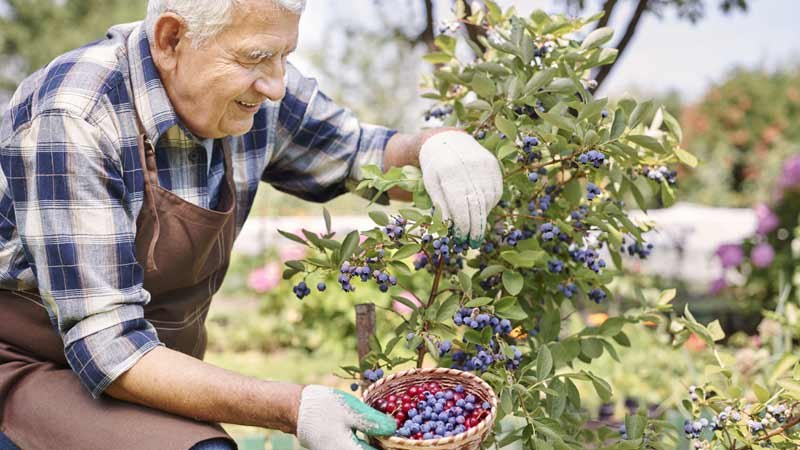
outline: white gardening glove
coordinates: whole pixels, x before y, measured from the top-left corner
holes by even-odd
[[[463,240],[469,239],[469,245],[476,249],[483,240],[486,226],[487,216],[499,201],[503,192],[502,175],[498,160],[470,135],[460,131],[446,131],[434,135],[426,140],[421,147],[419,159],[424,185],[435,207],[442,211],[442,217],[453,221],[456,238]]]
[[[298,415],[297,436],[303,447],[309,450],[376,450],[355,436],[354,429],[369,435],[389,436],[396,431],[395,419],[368,406],[350,394],[323,386],[309,385],[303,389]]]

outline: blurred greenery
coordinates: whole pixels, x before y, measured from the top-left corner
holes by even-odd
[[[27,74],[49,63],[54,57],[94,40],[102,39],[110,25],[140,20],[144,17],[146,0],[0,0],[0,67],[7,66],[5,73],[0,70],[0,89],[11,89]]]
[[[748,207],[759,201],[768,201],[784,159],[795,151],[800,143],[800,127],[795,126],[800,120],[800,68],[772,71],[735,69],[723,82],[716,84],[697,104],[686,105],[680,120],[684,129],[684,146],[699,157],[701,163],[696,169],[680,176],[682,188],[679,194],[683,199],[716,206]]]

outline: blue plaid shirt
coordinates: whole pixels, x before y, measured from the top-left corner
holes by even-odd
[[[160,185],[192,203],[205,208],[213,208],[225,173],[221,145],[214,146],[209,171],[206,151],[181,123],[169,101],[152,60],[146,35],[141,23],[112,27],[107,38],[63,55],[22,82],[0,122],[0,288],[14,290],[39,289],[52,322],[63,339],[66,358],[86,388],[96,397],[149,350],[161,344],[152,325],[143,318],[143,307],[151,298],[143,288],[143,271],[135,256],[136,220],[143,203],[143,174],[137,147],[137,111],[151,141],[155,143]],[[350,112],[338,106],[318,90],[317,83],[288,66],[287,94],[281,103],[266,102],[255,116],[253,129],[243,136],[227,138],[231,148],[238,208],[237,233],[250,211],[260,181],[268,182],[280,190],[313,201],[326,201],[345,192],[359,182],[361,165],[382,163],[385,146],[394,132],[385,128],[361,124]]]

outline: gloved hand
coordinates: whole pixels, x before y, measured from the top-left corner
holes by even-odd
[[[446,131],[434,135],[426,140],[421,147],[419,159],[424,185],[435,207],[441,210],[443,219],[452,219],[456,238],[460,240],[469,239],[470,247],[477,248],[483,240],[488,213],[498,204],[503,192],[502,175],[498,160],[470,135],[460,131]]]
[[[309,385],[303,389],[298,413],[297,436],[303,447],[309,450],[376,450],[355,436],[354,429],[369,435],[392,435],[396,429],[396,422],[393,418],[370,407],[351,395],[331,388],[315,385]]]

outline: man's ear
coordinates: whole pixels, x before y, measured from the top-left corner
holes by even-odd
[[[178,51],[180,44],[185,43],[187,28],[184,19],[177,14],[170,12],[165,12],[157,20],[155,24],[153,36],[153,42],[150,43],[155,64],[161,70],[171,71],[175,69],[177,62]]]

